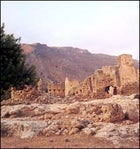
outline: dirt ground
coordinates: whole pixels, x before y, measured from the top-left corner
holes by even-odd
[[[103,138],[95,138],[94,136],[76,135],[73,135],[69,136],[60,136],[40,137],[24,139],[19,138],[15,137],[2,137],[1,140],[1,148],[116,148],[116,146],[110,141]],[[129,139],[125,139],[120,142],[120,148],[138,148],[139,146],[139,141],[137,140]]]

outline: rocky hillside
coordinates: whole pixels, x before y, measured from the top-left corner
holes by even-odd
[[[137,148],[139,143],[139,100],[135,94],[128,96],[115,95],[110,98],[97,100],[93,99],[79,101],[75,98],[76,99],[71,98],[66,100],[73,102],[71,103],[65,102],[64,98],[59,101],[59,99],[54,97],[50,100],[57,100],[52,104],[49,103],[45,104],[50,98],[44,94],[37,103],[34,99],[34,101],[30,101],[30,103],[26,103],[23,101],[20,103],[12,102],[11,99],[2,102],[1,107],[1,136],[6,138],[15,136],[21,138],[26,139],[38,137],[38,139],[43,136],[47,137],[54,136],[65,136],[69,137],[77,134],[79,137],[82,133],[86,138],[86,136],[105,139],[112,142],[114,146],[113,148],[132,148],[131,141],[135,143],[135,148]],[[86,142],[87,145],[90,142]]]
[[[60,82],[64,81],[65,77],[68,77],[72,79],[82,80],[84,79],[91,74],[93,74],[95,70],[100,68],[105,65],[116,65],[117,63],[117,57],[103,54],[92,54],[86,50],[70,47],[49,47],[45,44],[35,43],[37,44],[22,44],[22,47],[27,57],[27,62],[36,66],[36,69],[39,77],[43,78],[43,82],[51,81],[55,81]],[[138,69],[138,61],[135,61],[135,64]]]

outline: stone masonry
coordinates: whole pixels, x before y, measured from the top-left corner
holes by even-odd
[[[113,95],[115,93],[112,91],[116,91],[114,92],[120,94],[125,94],[138,93],[139,89],[139,70],[136,70],[134,66],[134,63],[132,59],[132,56],[127,54],[123,54],[118,57],[118,65],[114,66],[103,66],[102,69],[100,69],[96,70],[94,74],[86,78],[80,85],[73,89],[69,89],[69,91],[66,85],[65,88],[67,88],[67,94],[68,92],[70,93],[65,95],[78,95],[95,97],[99,98],[103,98],[108,96],[108,94]],[[105,90],[106,87],[110,88],[109,89],[108,93]],[[67,83],[67,78],[66,81]],[[127,90],[126,92],[124,91]]]
[[[135,70],[133,59],[132,61],[132,56],[127,54],[123,54],[118,57],[118,65],[112,66],[104,66],[100,69],[96,70],[95,73],[86,78],[83,82],[79,82],[78,80],[71,80],[66,77],[65,82],[60,83],[56,83],[50,82],[52,83],[47,83],[46,90],[49,95],[60,96],[58,97],[73,96],[80,96],[89,97],[102,98],[106,98],[111,96],[115,94],[119,94],[128,95],[139,92],[139,70]],[[40,79],[37,84],[36,88],[34,88],[26,86],[24,90],[16,90],[12,88],[11,89],[11,98],[15,98],[16,100],[28,98],[32,97],[33,98],[41,93],[42,93],[42,80]]]
[[[48,83],[47,86],[47,92],[51,95],[53,95],[63,97],[65,96],[65,85],[62,81],[62,83]]]
[[[72,90],[73,90],[79,86],[79,81],[77,80],[69,80],[66,76],[65,83],[65,96],[66,96],[73,93]]]

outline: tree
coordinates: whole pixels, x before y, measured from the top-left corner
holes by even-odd
[[[37,81],[37,78],[34,66],[31,66],[25,62],[26,58],[21,47],[20,40],[20,38],[16,39],[13,34],[6,34],[4,30],[4,23],[0,29],[1,42],[0,49],[0,65],[1,65],[0,69],[1,74],[0,83],[0,87],[1,93],[0,91],[1,96],[1,100],[3,100],[5,92],[11,87],[15,87],[15,88],[19,89],[23,88],[25,84],[30,85],[35,85]]]

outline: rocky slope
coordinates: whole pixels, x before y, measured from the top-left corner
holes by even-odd
[[[120,141],[127,139],[134,140],[138,143],[139,133],[139,101],[138,97],[134,95],[128,96],[114,95],[113,97],[106,99],[95,100],[89,99],[84,99],[80,102],[75,99],[68,98],[73,102],[66,102],[66,99],[61,99],[61,104],[59,99],[55,97],[55,103],[51,104],[45,104],[45,101],[49,100],[49,95],[48,97],[45,93],[43,99],[40,99],[40,104],[39,101],[27,103],[22,102],[19,104],[15,103],[11,103],[11,100],[2,102],[1,109],[1,135],[6,137],[9,136],[16,136],[22,138],[29,138],[43,136],[66,135],[66,136],[77,134],[82,134],[96,137],[105,138],[113,142],[115,147],[120,147]]]
[[[66,76],[67,77],[72,79],[76,79],[80,81],[84,79],[88,76],[94,73],[95,70],[102,67],[102,66],[109,65],[113,65],[117,64],[117,57],[115,56],[111,56],[103,54],[92,54],[86,50],[70,47],[50,47],[44,44],[37,43],[35,44],[22,44],[22,47],[27,58],[27,62],[36,66],[36,69],[39,77],[43,79],[43,83],[44,82],[52,81],[63,82]],[[135,61],[135,65],[138,69],[138,61]]]

